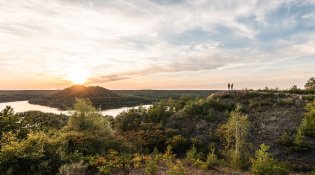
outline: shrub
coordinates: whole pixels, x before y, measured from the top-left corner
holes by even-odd
[[[207,159],[205,163],[205,169],[212,169],[216,166],[218,165],[219,161],[216,154],[215,153],[215,148],[211,148],[211,149],[207,157]]]
[[[92,157],[90,161],[90,165],[93,167],[97,168],[99,170],[99,174],[112,174],[121,171],[126,171],[130,169],[133,163],[132,155],[130,154],[120,153],[114,150],[109,150],[107,154],[103,156]]]
[[[190,163],[194,164],[195,163],[199,160],[201,160],[202,156],[201,154],[197,152],[196,147],[193,145],[191,149],[187,151],[185,160]]]
[[[263,144],[261,144],[260,147],[260,149],[256,151],[255,158],[256,159],[251,159],[252,164],[251,169],[252,173],[256,175],[274,175],[272,174],[283,175],[288,174],[288,171],[285,166],[279,163],[275,160],[272,158],[271,154],[267,152],[269,148],[270,147]]]
[[[305,123],[305,127],[304,129],[305,135],[310,136],[315,136],[315,100],[313,100],[313,102],[308,103],[306,106],[307,113],[306,113],[304,117]]]
[[[150,158],[146,161],[145,168],[145,175],[153,175],[157,174],[158,166],[158,161],[155,159],[151,157],[148,157]]]
[[[62,165],[59,169],[59,171],[58,175],[86,175],[87,173],[86,174],[87,168],[88,166],[82,162],[77,162],[79,163],[74,163]]]
[[[304,119],[302,119],[302,121],[298,128],[297,127],[297,132],[295,136],[292,148],[292,150],[297,151],[304,151],[308,149],[308,145],[305,140],[305,133],[304,135],[305,130],[307,123],[306,125],[306,120]]]
[[[168,144],[166,152],[163,154],[163,158],[165,162],[166,161],[168,163],[172,161],[175,157],[174,153],[173,155],[172,147],[173,146],[169,145]]]
[[[177,160],[177,161],[169,166],[169,170],[167,172],[168,175],[186,175],[184,166],[183,165],[181,161],[179,160]]]
[[[286,133],[285,133],[283,134],[282,134],[278,140],[278,142],[280,145],[287,146],[291,146],[293,143],[293,141],[291,137]]]
[[[35,174],[53,174],[57,173],[58,169],[62,162],[62,157],[63,153],[62,146],[62,141],[56,139],[50,138],[44,133],[33,133],[28,135],[27,139],[23,140],[15,141],[10,142],[0,148],[0,168],[1,174],[11,175],[16,174],[30,175]]]
[[[293,150],[296,151],[303,151],[308,149],[308,145],[305,138],[307,136],[315,136],[315,101],[314,101],[307,104],[306,107],[307,112],[305,114],[298,128],[297,127],[297,132],[294,141]]]

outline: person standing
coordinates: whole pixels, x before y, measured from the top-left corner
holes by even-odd
[[[228,83],[228,90],[230,90],[230,83]]]
[[[231,85],[231,90],[233,90],[233,82]]]

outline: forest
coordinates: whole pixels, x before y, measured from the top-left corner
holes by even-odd
[[[214,174],[315,174],[315,100],[302,95],[264,89],[260,91],[249,90],[217,92],[205,98],[185,97],[174,99],[165,99],[155,103],[149,109],[143,108],[131,109],[121,113],[116,117],[102,115],[89,99],[77,98],[73,107],[74,111],[69,116],[33,111],[14,113],[14,109],[8,106],[0,112],[0,132],[1,136],[0,159],[0,174],[13,175],[17,174],[26,175],[43,174],[74,175],[115,174],[167,174],[171,175]]]
[[[76,85],[60,90],[0,90],[0,102],[23,101],[27,101],[32,104],[36,104],[48,106],[58,108],[64,110],[72,108],[76,98],[88,98],[92,102],[95,107],[103,109],[108,109],[141,105],[151,104],[160,100],[169,98],[178,99],[184,96],[195,97],[200,98],[204,98],[213,93],[220,92],[217,90],[109,90],[102,87],[96,86],[91,86]]]

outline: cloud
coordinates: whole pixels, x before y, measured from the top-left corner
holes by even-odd
[[[315,33],[315,26],[313,21],[315,5],[312,1],[289,1],[285,0],[247,1],[242,0],[204,1],[169,0],[153,1],[140,0],[134,1],[123,1],[110,0],[106,1],[94,0],[28,0],[24,1],[14,0],[6,1],[2,0],[0,4],[0,67],[2,75],[12,71],[17,75],[27,74],[31,76],[37,74],[62,80],[72,69],[82,69],[91,71],[90,83],[109,82],[117,82],[146,76],[163,74],[176,75],[187,72],[214,71],[239,71],[240,65],[251,65],[253,70],[261,69],[261,64],[270,68],[280,61],[291,59],[300,59],[315,55],[313,50],[315,39],[307,36]],[[268,74],[261,70],[260,75]],[[303,69],[301,66],[295,69]]]

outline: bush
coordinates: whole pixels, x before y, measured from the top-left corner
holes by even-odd
[[[195,146],[193,145],[191,149],[187,151],[185,160],[190,163],[195,164],[200,161],[202,157],[201,153],[198,153]]]
[[[90,161],[90,165],[93,167],[97,168],[99,170],[99,174],[109,175],[110,174],[116,173],[122,171],[128,171],[131,167],[134,162],[133,161],[132,156],[133,155],[129,154],[120,153],[114,150],[109,150],[107,154],[103,156],[92,157]]]
[[[296,151],[304,151],[308,149],[308,144],[306,141],[306,137],[308,136],[312,137],[315,136],[315,101],[314,101],[307,104],[306,107],[307,112],[305,114],[298,128],[297,127],[297,132],[294,141],[293,150]]]
[[[267,152],[269,148],[270,147],[263,144],[261,144],[260,147],[260,149],[256,151],[255,157],[256,158],[251,160],[252,164],[251,169],[252,173],[256,175],[273,175],[275,174],[280,175],[284,175],[288,174],[288,171],[285,166],[279,163],[275,160],[272,158],[271,154]]]
[[[298,128],[297,129],[297,133],[296,133],[292,147],[292,150],[295,151],[306,151],[308,149],[308,145],[305,140],[305,129],[307,124],[305,119],[302,119],[302,121]]]
[[[186,175],[184,166],[183,165],[181,161],[179,160],[177,160],[177,161],[169,166],[169,170],[167,172],[168,175]]]
[[[166,163],[166,164],[170,164],[173,160],[175,157],[174,153],[173,155],[172,147],[173,146],[169,145],[168,144],[166,152],[164,153],[162,157],[163,159]]]
[[[158,161],[152,157],[148,157],[150,158],[146,161],[145,168],[145,175],[153,175],[157,174],[158,166]]]
[[[291,146],[293,143],[293,141],[291,137],[286,133],[285,133],[283,134],[282,134],[278,140],[278,142],[280,145],[287,146]]]
[[[211,149],[207,157],[207,159],[205,163],[205,169],[214,169],[214,167],[218,165],[219,161],[216,154],[215,153],[215,148],[211,148]]]
[[[74,163],[62,165],[59,169],[59,171],[58,175],[87,175],[87,168],[88,166],[84,164],[82,163],[84,162],[77,162],[79,163]]]
[[[8,143],[0,148],[0,172],[7,175],[21,174],[25,175],[42,174],[53,174],[57,173],[59,167],[63,161],[62,158],[63,153],[62,148],[62,141],[56,139],[50,138],[44,133],[33,133],[28,135],[27,139],[25,140],[12,141]]]

